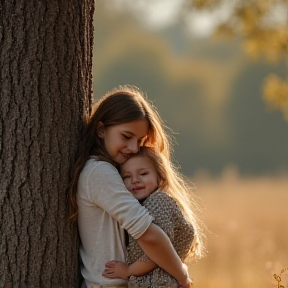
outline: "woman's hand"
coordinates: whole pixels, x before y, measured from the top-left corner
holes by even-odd
[[[190,279],[188,271],[188,268],[186,264],[182,263],[182,268],[185,276],[186,277],[182,279],[184,280],[179,281],[179,283],[180,287],[187,288],[192,288],[193,286],[193,281]]]
[[[119,278],[124,279],[128,279],[130,275],[129,274],[129,267],[126,263],[119,261],[114,260],[114,261],[107,262],[105,265],[105,269],[103,273],[102,272],[102,276],[111,279]]]
[[[189,277],[188,279],[184,281],[179,283],[180,286],[178,287],[188,288],[192,288],[193,287],[193,283],[191,279]]]

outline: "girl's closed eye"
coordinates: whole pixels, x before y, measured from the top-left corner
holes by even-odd
[[[144,176],[148,174],[148,172],[145,172],[141,173],[141,176]]]
[[[122,178],[123,180],[129,178],[131,176],[127,175],[123,175]]]

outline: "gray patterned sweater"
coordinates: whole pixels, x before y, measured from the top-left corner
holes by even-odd
[[[144,200],[142,204],[146,207],[150,214],[155,218],[153,222],[163,229],[170,239],[171,242],[182,261],[185,259],[190,249],[194,236],[194,230],[192,225],[187,221],[175,200],[168,194],[162,191],[156,191]],[[178,282],[175,279],[162,269],[158,267],[144,276],[131,276],[128,282],[128,287],[131,288],[169,288],[174,284]],[[149,261],[149,259],[144,253],[136,241],[129,235],[129,243],[127,249],[127,263],[130,264],[138,259],[142,261]]]

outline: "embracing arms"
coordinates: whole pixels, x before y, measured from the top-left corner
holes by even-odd
[[[138,276],[145,275],[157,267],[157,265],[171,275],[178,281],[180,286],[185,288],[189,288],[192,283],[191,279],[189,277],[187,266],[182,263],[178,255],[175,251],[168,237],[159,226],[152,223],[143,235],[137,239],[138,243],[147,256],[152,260],[148,262],[136,261],[129,265],[123,262],[115,261],[111,261],[106,264],[106,268],[103,274],[104,277],[111,278],[117,278],[128,279],[130,275]]]
[[[152,223],[152,219],[148,212],[131,194],[126,188],[117,170],[110,164],[103,162],[90,172],[88,182],[88,196],[90,200],[104,210],[114,219],[119,223],[122,228],[126,229],[133,238],[136,239],[144,252],[153,262],[175,278],[182,287],[186,288],[190,287],[191,280],[189,278],[187,266],[183,264],[181,260],[172,245],[169,238],[160,227]]]

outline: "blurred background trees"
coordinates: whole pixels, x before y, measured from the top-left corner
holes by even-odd
[[[228,167],[236,167],[242,175],[278,174],[288,169],[288,141],[287,124],[284,120],[282,112],[276,110],[271,114],[262,98],[263,79],[269,79],[266,90],[275,98],[275,86],[285,96],[282,88],[274,84],[287,77],[287,64],[284,55],[284,49],[278,52],[274,62],[270,62],[261,51],[268,50],[267,46],[271,41],[262,42],[257,61],[253,61],[243,50],[243,44],[250,47],[250,39],[241,33],[241,22],[227,30],[234,16],[233,12],[244,1],[214,1],[206,2],[205,6],[190,6],[188,0],[167,1],[153,0],[140,1],[124,0],[112,0],[108,3],[100,0],[96,6],[95,19],[95,34],[93,80],[93,89],[95,98],[99,98],[105,92],[115,86],[127,83],[134,84],[146,92],[159,110],[162,117],[175,133],[175,137],[179,145],[175,145],[175,159],[181,164],[182,170],[188,177],[200,171],[206,171],[212,175],[218,176]],[[284,2],[276,12],[276,20],[283,26],[287,16],[283,8],[287,8]],[[231,38],[213,37],[213,31],[230,31]],[[273,78],[265,78],[270,74],[278,75]],[[222,22],[226,21],[226,27]]]
[[[270,61],[274,62],[283,60],[288,61],[288,7],[286,0],[248,0],[244,1],[238,0],[231,1],[223,0],[187,0],[188,9],[186,13],[194,9],[203,11],[206,10],[223,9],[224,5],[228,6],[231,14],[225,19],[219,22],[215,30],[215,35],[233,37],[240,36],[243,41],[243,46],[246,53],[253,59],[259,59],[263,55]],[[278,109],[283,112],[285,118],[288,122],[288,75],[283,79],[276,74],[269,74],[265,79],[263,86],[263,96],[269,107]]]

